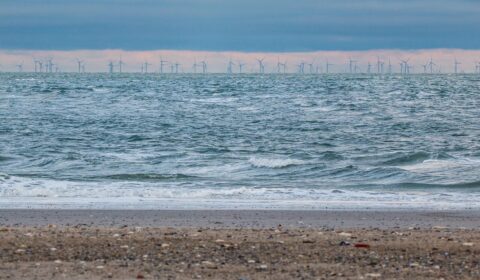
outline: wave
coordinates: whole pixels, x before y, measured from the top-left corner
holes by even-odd
[[[132,174],[116,174],[101,176],[89,177],[92,179],[109,179],[113,180],[132,181],[151,181],[172,180],[179,180],[183,179],[196,178],[196,176],[181,174],[166,174],[144,173],[134,173]]]
[[[0,173],[0,182],[10,179],[10,175],[4,173]]]
[[[105,182],[86,182],[62,181],[46,179],[34,179],[13,176],[0,183],[0,208],[20,208],[24,207],[35,208],[41,207],[60,208],[77,207],[94,208],[121,208],[130,207],[136,209],[148,208],[163,209],[195,208],[196,207],[210,209],[243,207],[245,209],[265,209],[269,208],[290,209],[300,209],[349,208],[367,208],[416,207],[423,208],[454,209],[479,208],[480,192],[476,191],[463,192],[446,190],[434,191],[427,189],[437,185],[405,183],[393,189],[374,187],[358,188],[339,187],[325,188],[290,187],[260,187],[248,186],[226,187],[198,187],[164,184],[153,182],[134,183],[113,181]],[[480,181],[462,184],[456,184],[457,187],[475,187],[480,186]],[[419,185],[421,189],[415,190]]]
[[[11,160],[13,158],[2,156],[0,156],[0,162],[5,161]]]
[[[430,154],[426,152],[417,152],[405,155],[403,154],[392,159],[386,161],[381,164],[388,165],[403,165],[408,164],[425,161],[426,160],[431,158],[431,154]]]
[[[283,168],[295,165],[301,165],[306,163],[302,160],[285,158],[284,159],[278,158],[266,158],[252,157],[249,159],[249,163],[255,167],[264,168]]]
[[[389,185],[390,188],[403,189],[401,188],[418,189],[436,189],[434,188],[441,189],[476,189],[476,188],[480,189],[480,181],[475,181],[471,182],[463,182],[447,184],[424,183],[407,183],[409,182],[403,183],[393,184]]]
[[[465,159],[449,159],[445,160],[441,159],[429,159],[413,164],[409,165],[397,166],[400,168],[407,171],[418,173],[423,173],[443,171],[450,169],[469,167],[476,167],[480,166],[480,160],[475,160],[469,159],[463,158]]]

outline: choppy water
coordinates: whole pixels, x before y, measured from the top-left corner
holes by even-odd
[[[332,75],[328,76],[272,75],[245,75],[241,76],[213,75],[175,75],[167,76],[131,74],[109,76],[104,74],[75,75],[71,74],[46,75],[2,73],[0,80],[0,207],[217,208],[334,208],[367,207],[480,208],[480,77],[472,75],[402,76]]]

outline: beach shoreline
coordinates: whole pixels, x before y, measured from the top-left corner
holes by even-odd
[[[480,275],[480,264],[477,257],[480,253],[480,213],[476,211],[352,211],[208,210],[74,210],[1,209],[0,214],[0,279],[276,279],[478,279]]]
[[[63,226],[85,225],[112,228],[124,226],[195,228],[270,228],[280,226],[291,228],[377,228],[381,229],[398,228],[430,228],[435,227],[480,229],[480,210],[450,210],[446,211],[428,210],[277,210],[100,210],[22,209],[0,209],[0,226],[25,226],[29,227],[54,225]]]

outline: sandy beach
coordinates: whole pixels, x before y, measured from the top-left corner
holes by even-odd
[[[0,279],[259,279],[478,279],[480,275],[480,264],[478,257],[480,250],[480,214],[475,211],[438,212],[378,211],[184,211],[96,210],[0,210]]]

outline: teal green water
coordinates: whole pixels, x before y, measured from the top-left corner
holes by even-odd
[[[480,77],[476,75],[418,75],[406,76],[330,75],[326,76],[310,75],[147,75],[63,74],[53,75],[0,73],[0,207],[71,207],[117,207],[284,208],[363,207],[478,207],[480,197]]]

